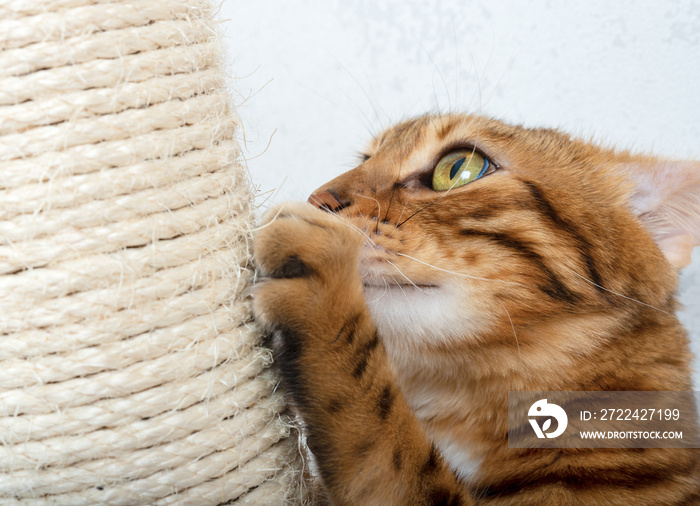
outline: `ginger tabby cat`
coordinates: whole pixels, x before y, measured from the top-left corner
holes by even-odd
[[[268,213],[253,245],[260,280],[254,291],[254,313],[270,336],[284,387],[302,420],[328,502],[340,505],[700,505],[700,449],[508,449],[507,444],[507,391],[534,390],[692,390],[688,339],[674,314],[678,270],[689,263],[691,251],[700,241],[700,165],[696,162],[667,161],[598,147],[553,130],[522,128],[479,116],[454,115],[417,117],[388,129],[373,141],[362,164],[318,189],[305,204],[286,204]]]

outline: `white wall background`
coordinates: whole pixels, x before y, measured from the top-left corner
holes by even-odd
[[[357,152],[380,130],[398,120],[430,110],[458,110],[483,113],[524,125],[555,127],[613,145],[675,157],[700,158],[700,3],[695,0],[355,0],[223,0],[220,16],[226,36],[234,88],[239,91],[238,110],[245,128],[245,153],[254,181],[260,186],[260,206],[289,199],[303,200],[319,185],[354,166]],[[694,264],[682,273],[680,295],[685,308],[681,315],[691,333],[695,353],[700,356],[700,251],[696,251]],[[696,389],[700,390],[700,374],[696,373]]]

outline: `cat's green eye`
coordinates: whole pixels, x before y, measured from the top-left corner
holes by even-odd
[[[451,153],[441,158],[434,169],[432,181],[432,189],[438,191],[443,191],[464,185],[473,181],[483,176],[489,170],[491,163],[485,158],[473,150],[460,150]]]

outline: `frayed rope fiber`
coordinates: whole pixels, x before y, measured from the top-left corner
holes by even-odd
[[[252,193],[235,138],[236,120],[230,102],[212,7],[204,0],[4,0],[0,2],[0,504],[281,504],[297,501],[301,470],[298,443],[270,367],[271,355],[263,346],[242,292],[251,279],[249,243]]]

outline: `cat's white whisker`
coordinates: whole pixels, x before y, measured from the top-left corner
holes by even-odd
[[[396,255],[399,256],[403,256],[413,260],[433,269],[450,274],[465,278],[484,281],[495,282],[511,285],[517,286],[526,287],[526,285],[519,283],[508,281],[491,278],[487,278],[472,276],[465,274],[445,269],[435,266],[411,256],[403,253],[397,252]]]
[[[387,292],[387,290],[384,291],[384,292],[375,299],[371,301],[367,301],[368,304],[373,304],[381,300]]]
[[[384,292],[378,297],[376,299],[372,301],[368,301],[369,305],[379,301],[380,300],[389,292],[389,287],[388,283],[386,279],[382,278],[383,281],[385,286]]]
[[[390,278],[391,282],[402,290],[402,291],[408,300],[408,298],[400,283],[398,282],[396,278],[390,275],[382,275],[378,277],[384,285],[384,290],[378,297],[373,300],[367,300],[367,303],[371,305],[379,301],[387,295],[391,290],[389,281],[387,280],[387,276]],[[365,288],[371,289],[374,288],[379,288],[379,285],[373,284],[364,284]],[[368,272],[361,276],[364,278],[371,274]]]
[[[391,237],[398,227],[399,223],[401,223],[401,219],[407,206],[407,203],[404,203],[404,205],[398,219],[397,218],[396,223],[390,234],[389,233],[388,237]]]
[[[473,52],[470,52],[470,56],[474,70],[477,76],[476,88],[470,100],[468,105],[468,109],[471,110],[473,105],[474,100],[478,97],[478,106],[477,110],[481,112],[483,109],[483,95],[482,82],[485,75],[488,69],[493,51],[493,44],[490,52],[482,72],[479,72],[475,58]]]
[[[367,100],[375,115],[377,121],[381,122],[381,118],[379,112],[380,109],[390,124],[392,121],[390,117],[380,104],[374,102],[365,88],[350,70],[338,59],[334,58],[336,61],[351,78],[359,88]],[[369,119],[362,108],[356,103],[348,93],[343,90],[342,91],[351,102],[362,114],[367,121],[368,125],[368,130],[372,131],[372,124],[376,122],[369,121]]]
[[[403,273],[398,266],[392,262],[388,260],[387,259],[387,263],[388,263],[394,267],[411,285],[418,290],[424,293],[425,293],[425,291],[414,283],[414,282]]]
[[[386,213],[383,219],[384,220],[388,219],[389,213],[392,205],[396,190],[396,185],[393,185],[391,194],[387,208]],[[403,166],[403,163],[399,163],[399,168],[397,176],[397,180],[400,180],[401,171]]]
[[[371,251],[375,258],[379,260],[381,259],[377,249],[375,246],[367,243],[364,244],[371,250]]]
[[[442,72],[435,61],[432,56],[419,39],[418,42],[421,48],[427,56],[437,72],[441,80],[447,96],[448,102],[448,110],[452,110],[452,106],[450,94],[446,81]],[[441,117],[442,114],[436,90],[433,83],[433,92],[437,108],[438,108],[438,113]]]
[[[506,66],[504,66],[503,70],[494,84],[490,92],[483,103],[483,106],[480,106],[480,111],[484,110],[488,106],[495,94],[497,90],[500,86],[505,76],[514,60],[514,56],[512,53]],[[491,51],[486,67],[489,64],[492,53]],[[481,97],[480,100],[481,103]]]
[[[375,241],[371,238],[369,234],[364,231],[356,225],[344,219],[338,215],[336,215],[340,223],[348,227],[354,231],[362,235],[365,239],[365,244],[370,243],[368,244],[373,248],[377,247]]]
[[[495,297],[496,299],[503,308],[510,322],[515,340],[521,365],[522,365],[522,357],[520,348],[519,343],[513,322],[509,313],[506,307],[498,297]]]
[[[673,314],[651,305],[630,297],[624,295],[609,289],[594,282],[579,274],[575,271],[569,267],[567,267],[571,272],[580,278],[589,283],[599,288],[615,295],[631,301],[635,302],[663,313],[671,316],[675,316]]]
[[[358,194],[359,193],[354,193],[355,196],[372,200],[377,204],[378,211],[377,212],[377,223],[380,219],[381,213],[381,205],[378,200],[378,199],[364,195]]]
[[[391,280],[394,284],[396,286],[400,289],[404,296],[404,298],[408,300],[408,296],[403,288],[402,284],[397,281],[395,277],[391,276]]]

